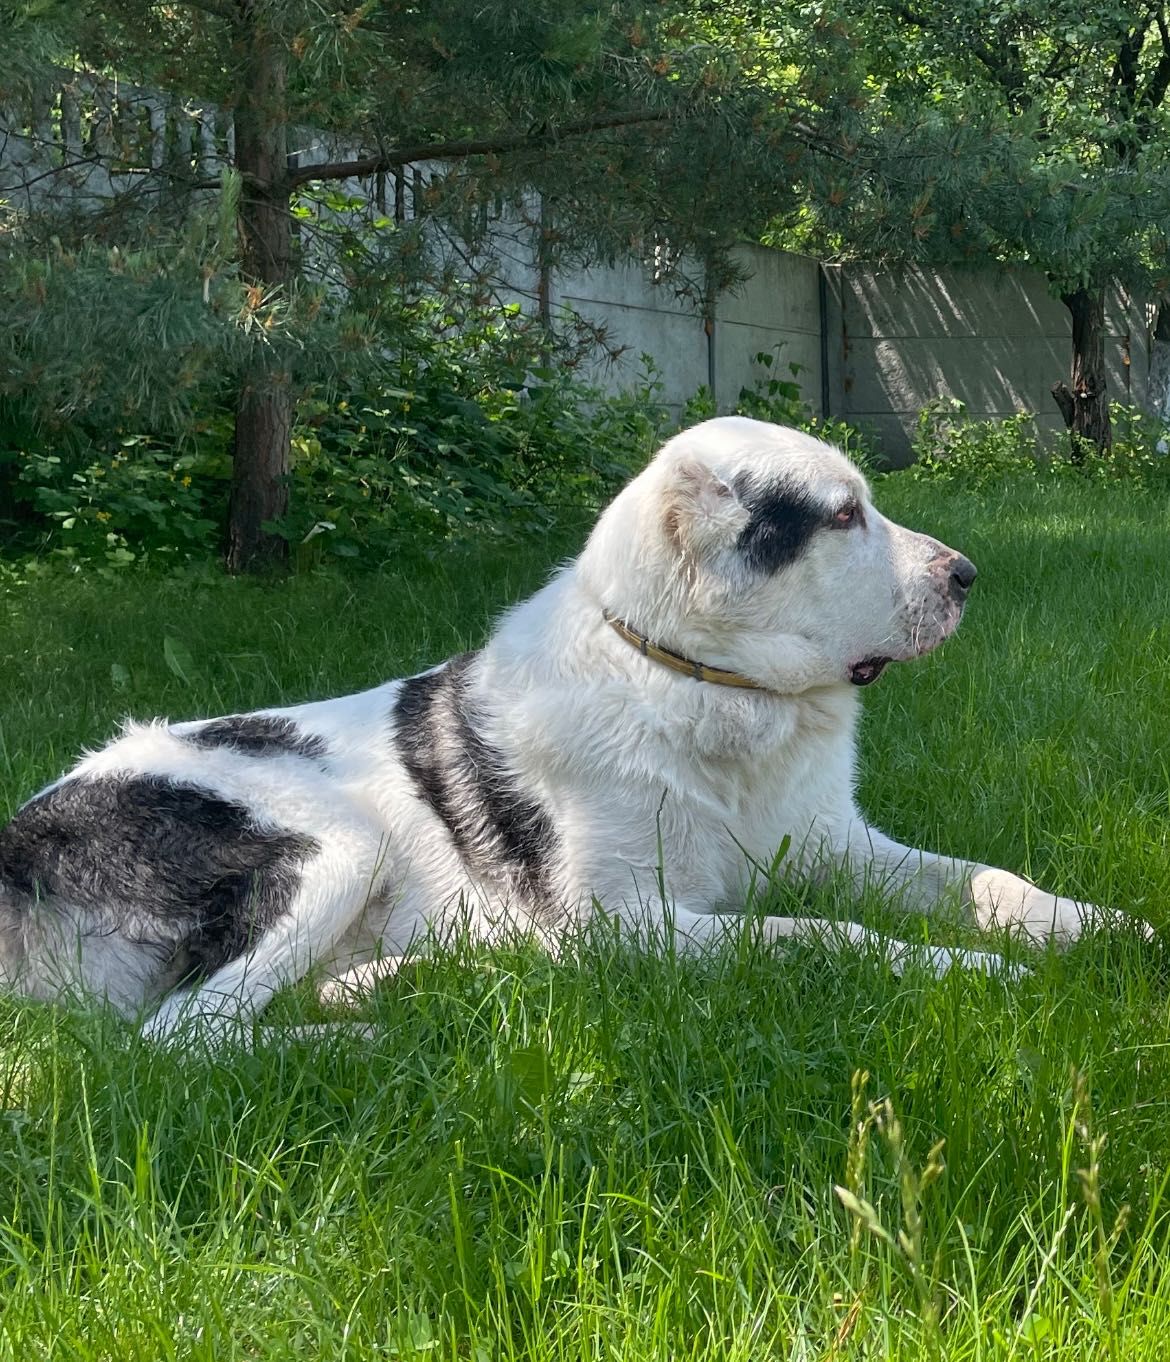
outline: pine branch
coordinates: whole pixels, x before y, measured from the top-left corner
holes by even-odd
[[[476,155],[500,154],[512,151],[534,149],[565,139],[614,128],[664,121],[670,116],[667,110],[637,110],[605,115],[561,125],[546,124],[534,132],[477,139],[456,140],[396,148],[373,155],[348,161],[321,163],[299,167],[286,177],[283,185],[291,190],[301,184],[312,181],[363,178],[381,171],[417,162],[457,160]]]

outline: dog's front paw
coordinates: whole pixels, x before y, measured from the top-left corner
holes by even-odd
[[[938,979],[957,968],[1001,978],[1008,982],[1015,982],[1025,977],[1029,972],[1028,968],[1019,962],[1006,960],[1001,954],[964,948],[953,948],[898,941],[885,941],[882,946],[882,953],[894,973],[901,978],[911,968],[923,969]]]
[[[1079,912],[1083,931],[1104,931],[1133,936],[1148,942],[1157,941],[1159,934],[1152,925],[1141,918],[1117,909],[1088,904],[1072,904]],[[1063,904],[1070,900],[1061,900]]]
[[[187,994],[176,994],[169,997],[142,1025],[142,1036],[154,1045],[186,1049],[221,1050],[233,1046],[249,1046],[251,1039],[251,1022],[229,998],[216,998],[217,1006],[212,1006]]]
[[[955,967],[1000,978],[1007,982],[1018,982],[1030,973],[1027,967],[1019,962],[1008,960],[998,953],[959,948],[930,947],[926,949],[929,957],[929,967],[936,977],[942,977]]]

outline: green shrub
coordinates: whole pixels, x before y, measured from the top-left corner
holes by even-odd
[[[681,415],[680,428],[684,429],[714,417],[717,413],[717,404],[710,388],[706,385],[701,385],[685,403]]]
[[[376,565],[398,553],[405,541],[439,542],[454,535],[511,533],[544,525],[574,506],[591,513],[643,464],[673,428],[654,361],[643,354],[639,379],[624,394],[606,394],[578,377],[570,355],[550,356],[548,337],[514,306],[490,309],[455,291],[399,304],[379,359],[364,364],[349,388],[307,386],[298,401],[291,437],[290,512],[270,528],[288,540],[294,564],[308,567],[331,556]],[[7,553],[109,569],[145,561],[171,563],[212,558],[217,551],[227,510],[233,424],[230,385],[207,389],[181,431],[161,427],[109,434],[107,412],[47,427],[32,420],[12,401],[0,406],[0,496]],[[740,392],[736,412],[813,431],[864,465],[873,459],[864,437],[843,422],[816,420],[801,398],[795,363],[781,377],[774,352],[756,355],[757,378]],[[688,426],[717,412],[710,392],[701,388],[684,408],[682,424]]]
[[[881,465],[880,453],[872,436],[843,419],[811,416],[801,424],[801,428],[841,450],[853,463],[867,473],[873,473],[879,470]]]
[[[478,366],[446,362],[415,366],[396,383],[329,402],[304,402],[293,442],[293,490],[290,513],[277,528],[296,548],[296,556],[312,560],[327,555],[383,561],[408,537],[439,539],[468,530],[496,533],[547,524],[569,506],[595,509],[648,458],[667,430],[667,412],[658,399],[660,383],[646,356],[643,378],[634,390],[608,398],[565,372],[545,367],[488,373]]]
[[[994,420],[972,420],[961,401],[949,397],[928,404],[919,414],[913,444],[916,461],[910,473],[913,478],[960,485],[979,490],[1015,477],[1034,479],[1071,477],[1091,481],[1135,480],[1152,484],[1170,481],[1170,462],[1165,453],[1166,432],[1164,426],[1138,409],[1115,404],[1111,406],[1114,439],[1110,450],[1085,449],[1079,462],[1070,458],[1067,436],[1041,438],[1033,415],[1025,412]]]
[[[1110,405],[1114,439],[1111,449],[1102,455],[1090,450],[1086,462],[1086,472],[1090,477],[1128,479],[1150,484],[1170,482],[1169,433],[1164,423],[1139,408],[1115,403]]]
[[[803,430],[837,447],[853,462],[867,472],[875,470],[880,462],[878,451],[871,437],[842,419],[817,417],[802,396],[797,379],[803,368],[797,363],[788,364],[791,379],[782,379],[771,371],[778,355],[772,352],[759,352],[753,360],[759,370],[751,387],[742,387],[734,409],[735,413]],[[684,428],[717,415],[717,405],[710,389],[704,384],[684,405],[680,427]]]
[[[454,533],[516,531],[572,506],[596,507],[647,458],[669,429],[659,378],[647,356],[639,382],[626,394],[607,396],[577,378],[571,365],[551,361],[545,336],[515,307],[493,310],[451,297],[403,304],[396,316],[395,345],[377,362],[365,364],[350,390],[310,386],[298,401],[292,436],[290,512],[273,530],[289,539],[296,561],[306,565],[328,555],[379,563],[401,547],[404,537],[441,539]],[[9,402],[0,412],[0,513],[7,552],[115,568],[135,562],[211,557],[216,551],[227,508],[233,424],[229,393],[213,393],[183,431],[147,430],[111,437],[83,418],[48,429]]]
[[[756,375],[752,385],[741,388],[735,409],[736,413],[785,426],[799,427],[809,419],[810,412],[797,381],[803,366],[791,361],[787,366],[790,377],[783,378],[772,370],[778,359],[778,352],[757,352],[753,361],[761,372]]]
[[[920,411],[912,444],[915,456],[912,476],[943,482],[959,482],[971,488],[985,488],[1012,476],[1023,475],[1036,476],[1048,471],[1051,462],[1041,452],[1034,417],[1025,412],[997,420],[975,421],[968,417],[964,403],[952,398],[935,400]]]
[[[789,378],[782,378],[772,371],[778,355],[772,352],[759,352],[753,359],[759,370],[751,387],[741,387],[735,413],[806,431],[838,448],[857,465],[867,471],[875,469],[879,462],[877,448],[870,437],[843,419],[817,416],[805,400],[797,380],[803,367],[794,362],[788,364]]]
[[[124,567],[146,553],[176,561],[192,557],[205,557],[214,551],[230,465],[215,478],[196,444],[181,452],[143,436],[115,437],[106,447],[87,441],[56,445],[44,440],[0,453],[9,471],[11,548],[38,551],[74,562]]]

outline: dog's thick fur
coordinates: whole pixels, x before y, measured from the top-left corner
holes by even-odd
[[[208,721],[129,725],[121,736],[29,801],[0,836],[0,976],[30,996],[101,995],[129,1015],[150,1008],[149,1032],[164,1037],[189,1021],[220,1027],[254,1014],[278,988],[317,966],[334,988],[366,984],[428,930],[461,921],[482,937],[519,926],[554,942],[600,906],[644,940],[670,932],[681,947],[716,940],[735,922],[753,874],[790,847],[779,873],[807,875],[829,864],[861,883],[877,879],[911,907],[930,907],[950,894],[968,904],[979,925],[1013,925],[1033,939],[1076,936],[1087,910],[1004,871],[904,848],[867,825],[853,800],[857,686],[873,681],[886,663],[930,651],[956,628],[975,569],[957,552],[881,517],[860,474],[840,453],[807,435],[736,417],[709,421],[673,438],[603,513],[582,554],[533,597],[507,613],[482,650],[351,697]],[[749,677],[761,690],[697,681],[643,655],[607,623],[606,611],[674,653]],[[769,917],[765,935],[867,938],[860,927]],[[882,943],[895,962],[910,948]]]

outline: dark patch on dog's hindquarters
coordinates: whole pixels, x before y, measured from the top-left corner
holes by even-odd
[[[404,680],[393,714],[395,740],[402,760],[421,797],[444,824],[466,867],[474,876],[499,883],[502,878],[530,911],[540,914],[552,908],[547,866],[556,840],[552,822],[545,810],[522,791],[498,752],[483,735],[468,694],[468,674],[476,654],[459,655],[438,670]]]
[[[262,932],[286,912],[299,884],[301,864],[320,849],[313,837],[259,825],[246,808],[200,788],[153,776],[70,778],[29,801],[0,834],[0,895],[15,902],[17,913],[58,911],[76,917],[79,934],[120,934],[187,976],[207,975],[248,949]]]
[[[0,880],[0,987],[13,984],[19,976],[25,961],[25,950],[21,928],[21,912],[12,901],[9,893]]]
[[[228,748],[247,756],[264,757],[288,754],[319,761],[327,754],[326,744],[320,736],[303,733],[293,720],[285,716],[269,716],[257,714],[244,714],[224,717],[210,721],[199,728],[179,735],[183,741],[205,749]]]
[[[749,474],[739,473],[733,481],[735,492],[751,516],[737,538],[737,546],[754,570],[770,574],[795,561],[813,536],[825,523],[825,511],[812,500],[804,490],[779,483],[761,486]]]

